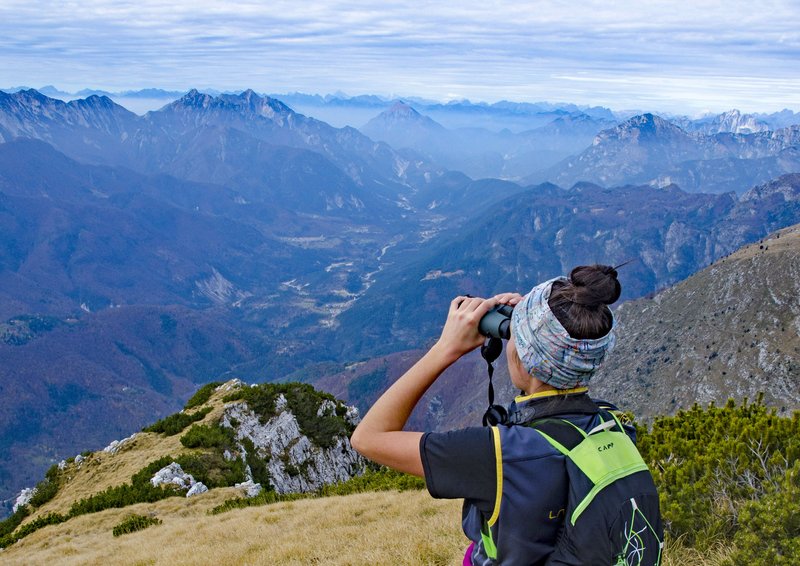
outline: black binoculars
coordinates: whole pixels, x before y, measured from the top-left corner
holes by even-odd
[[[514,307],[502,304],[504,305],[497,305],[484,315],[479,322],[479,332],[483,335],[487,337],[501,338],[507,340],[510,338],[510,329],[511,317]]]

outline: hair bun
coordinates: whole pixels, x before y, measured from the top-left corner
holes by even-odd
[[[612,304],[619,299],[621,292],[621,286],[617,278],[617,271],[612,267],[604,265],[592,265],[590,266],[578,266],[571,271],[569,278],[572,289],[570,294],[572,302],[587,307],[595,307]]]

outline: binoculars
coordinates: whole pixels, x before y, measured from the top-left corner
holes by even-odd
[[[510,329],[511,317],[514,307],[507,305],[497,305],[484,315],[479,322],[479,332],[483,335],[487,337],[501,338],[507,340],[510,338]]]

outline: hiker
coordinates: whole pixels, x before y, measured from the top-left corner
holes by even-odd
[[[366,457],[391,468],[425,478],[428,491],[434,498],[464,498],[462,529],[471,542],[464,558],[464,565],[613,564],[623,566],[649,566],[660,563],[662,535],[657,495],[649,472],[629,438],[635,441],[634,428],[622,423],[617,409],[608,403],[593,401],[588,394],[588,382],[614,344],[614,318],[608,306],[618,300],[621,290],[616,270],[605,265],[577,266],[569,275],[541,283],[524,296],[508,292],[486,299],[461,296],[452,300],[441,336],[431,349],[375,402],[351,436],[352,446]],[[441,433],[403,431],[406,421],[423,394],[442,373],[459,358],[485,343],[477,327],[486,313],[502,303],[513,307],[506,355],[511,382],[522,392],[506,410],[496,406],[489,425]]]

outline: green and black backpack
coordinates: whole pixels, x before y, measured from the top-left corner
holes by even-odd
[[[616,415],[602,409],[599,413],[602,422],[588,433],[567,420],[548,418],[530,423],[548,442],[566,457],[569,488],[565,518],[554,551],[547,560],[547,566],[590,566],[658,566],[661,561],[663,538],[657,491],[647,466]]]

